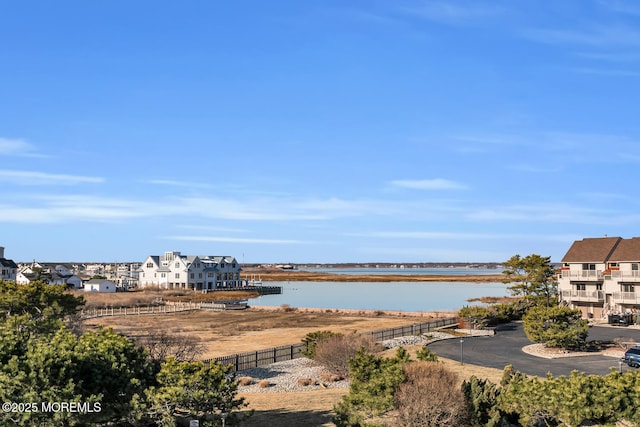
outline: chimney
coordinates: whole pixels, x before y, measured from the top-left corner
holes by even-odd
[[[4,249],[5,249],[4,247],[0,247],[0,258],[4,258]]]

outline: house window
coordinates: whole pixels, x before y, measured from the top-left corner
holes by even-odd
[[[621,287],[621,291],[624,292],[632,293],[635,292],[635,288],[634,285],[630,284],[622,284]]]
[[[166,273],[161,273],[161,277],[164,278],[166,277]]]
[[[180,278],[180,274],[179,273],[175,273],[175,278],[178,279]]]
[[[221,268],[224,268],[225,266],[225,264],[223,263],[221,263]]]
[[[589,270],[593,271],[596,270],[595,264],[590,264],[584,263],[586,264],[582,264],[582,269],[585,270]]]
[[[194,273],[190,273],[190,277],[192,280],[195,276],[195,274]]]
[[[209,272],[207,276],[208,277],[213,277],[213,273]]]
[[[638,271],[639,269],[639,264],[637,263],[632,263],[631,266],[632,271]]]
[[[602,291],[603,287],[604,286],[600,283],[598,284],[596,284],[596,290],[598,291]]]
[[[180,263],[178,262],[176,262],[175,265],[176,268],[179,268],[180,267]]]
[[[153,268],[154,264],[151,262],[146,264],[146,268]]]
[[[199,273],[198,276],[199,279],[203,278],[202,277],[202,273]]]
[[[234,262],[232,265],[232,268],[236,268],[236,264]]]
[[[579,291],[585,291],[586,289],[586,284],[576,284],[575,287],[576,285],[576,290]]]

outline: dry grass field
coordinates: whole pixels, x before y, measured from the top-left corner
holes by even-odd
[[[273,311],[264,311],[256,309],[225,312],[200,310],[168,314],[103,317],[85,320],[83,323],[86,328],[109,327],[131,338],[139,338],[161,331],[176,335],[197,337],[206,349],[201,358],[208,358],[297,343],[308,333],[319,330],[328,330],[344,333],[361,332],[382,329],[428,321],[428,317],[411,317],[389,316],[377,312],[369,315],[359,314],[344,314],[336,312],[307,312],[291,309],[284,309]]]
[[[365,275],[345,274],[340,274],[291,270],[284,270],[269,268],[256,268],[243,270],[243,277],[258,277],[264,281],[328,281],[351,282],[434,282],[501,282],[505,276],[501,273],[487,275],[483,274],[473,275],[444,275],[422,274],[384,274],[376,275],[369,274]]]
[[[125,292],[105,293],[77,291],[73,291],[74,296],[81,296],[86,300],[85,308],[89,309],[111,307],[127,307],[148,306],[160,301],[176,301],[208,302],[242,300],[257,297],[258,292],[244,291],[241,290],[212,292],[206,294],[187,290],[161,290],[152,288],[148,289]]]

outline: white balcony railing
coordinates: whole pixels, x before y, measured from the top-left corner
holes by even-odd
[[[612,295],[612,300],[617,303],[636,304],[640,304],[640,294],[633,292],[614,292]]]
[[[630,271],[614,270],[612,272],[611,270],[611,275],[612,279],[619,280],[640,281],[640,271],[634,270]]]
[[[561,277],[564,278],[586,280],[591,280],[595,281],[599,280],[603,280],[603,274],[602,270],[562,270],[561,273]]]
[[[604,292],[600,290],[596,291],[576,290],[564,290],[560,292],[563,300],[575,301],[594,302],[604,302]]]

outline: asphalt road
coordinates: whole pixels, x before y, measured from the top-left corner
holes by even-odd
[[[532,343],[525,336],[521,321],[498,326],[495,336],[485,337],[464,337],[462,344],[458,338],[434,342],[428,345],[429,349],[439,356],[454,360],[461,360],[465,363],[501,369],[509,364],[513,365],[514,369],[529,375],[544,376],[550,373],[555,376],[568,375],[574,370],[592,374],[602,375],[609,373],[611,368],[619,369],[619,359],[613,357],[600,355],[570,357],[551,359],[541,358],[524,353],[521,348]],[[588,340],[596,340],[611,341],[619,337],[624,341],[633,341],[640,342],[640,330],[621,327],[592,327],[589,331]],[[635,369],[623,364],[622,370]]]

